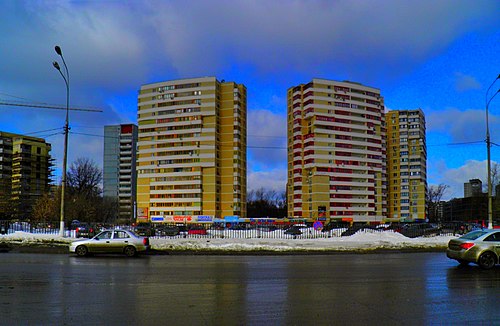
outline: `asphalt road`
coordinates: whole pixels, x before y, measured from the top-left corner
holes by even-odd
[[[363,325],[500,324],[500,311],[497,300],[500,296],[500,266],[486,272],[474,266],[462,268],[439,252],[427,253],[394,253],[272,256],[204,256],[200,255],[146,256],[131,259],[120,256],[100,256],[83,258],[62,254],[32,254],[11,252],[0,254],[0,325],[302,325]]]

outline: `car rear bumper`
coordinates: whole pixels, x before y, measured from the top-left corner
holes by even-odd
[[[471,252],[471,250],[452,250],[448,248],[446,252],[448,258],[460,261],[466,261],[475,263],[477,260],[477,258],[474,252]]]

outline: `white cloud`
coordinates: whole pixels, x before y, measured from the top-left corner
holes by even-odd
[[[247,178],[247,191],[256,190],[262,188],[266,190],[274,190],[280,193],[286,191],[287,173],[286,168],[282,169],[276,169],[268,171],[249,172]]]
[[[472,109],[461,111],[454,108],[447,108],[449,109],[438,110],[434,111],[426,116],[427,130],[429,132],[445,132],[451,135],[453,142],[467,142],[482,141],[485,139],[486,131],[486,124],[485,120],[486,114],[485,109]],[[492,141],[495,141],[497,133],[495,131],[500,129],[500,121],[499,117],[489,112],[489,125]]]
[[[429,182],[429,186],[443,183],[444,184],[449,186],[449,188],[444,195],[443,200],[448,200],[452,198],[460,198],[464,196],[464,183],[468,182],[471,179],[480,179],[483,183],[483,188],[487,187],[487,161],[467,160],[465,164],[457,168],[448,168],[443,161],[436,163],[432,168],[436,171],[435,176],[434,183]],[[498,163],[492,162],[492,166]]]
[[[459,73],[459,72],[455,74],[456,81],[455,82],[455,87],[457,91],[462,92],[470,90],[474,90],[481,89],[481,85],[475,78],[475,77],[463,74],[464,73]]]

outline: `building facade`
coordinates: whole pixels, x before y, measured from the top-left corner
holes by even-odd
[[[246,217],[246,89],[244,85],[231,82],[219,81],[214,77],[199,78],[176,80],[144,85],[140,89],[138,99],[138,123],[139,131],[137,169],[138,173],[137,198],[137,218],[139,222],[149,221],[166,222],[170,221],[183,222],[206,221],[229,216]]]
[[[32,211],[32,207],[38,198],[49,191],[49,188],[52,181],[53,161],[50,155],[51,148],[51,144],[47,143],[44,139],[22,135],[0,132],[0,219],[29,219]]]
[[[476,196],[480,196],[483,194],[482,187],[482,181],[478,179],[470,179],[468,183],[464,183],[464,198],[472,197]]]
[[[134,220],[135,205],[136,201],[136,185],[137,177],[136,170],[138,127],[133,124],[123,124],[121,125],[110,125],[104,127],[104,149],[103,180],[103,194],[105,199],[109,200],[117,206],[117,218],[124,220]]]
[[[386,199],[386,155],[384,101],[378,89],[347,81],[341,82],[322,79],[314,79],[309,83],[296,86],[289,89],[287,94],[288,168],[287,182],[288,216],[327,221],[371,222],[380,222],[387,216]]]
[[[425,116],[421,109],[409,110],[390,111],[386,113],[387,133],[388,190],[388,209],[389,213],[388,218],[392,221],[421,221],[427,219],[427,207],[426,203],[427,185],[427,170],[426,133]]]

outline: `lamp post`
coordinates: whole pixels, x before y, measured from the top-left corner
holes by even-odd
[[[64,80],[66,87],[66,113],[64,131],[64,149],[63,164],[61,186],[61,194],[60,217],[60,236],[63,237],[64,235],[65,199],[66,178],[67,160],[68,144],[69,122],[69,74],[68,69],[66,64],[60,47],[55,45],[55,51],[61,58],[63,62],[65,69],[66,76],[63,74],[57,61],[53,61],[53,66],[58,70]]]
[[[489,129],[488,107],[493,98],[500,92],[500,89],[488,99],[488,94],[491,88],[498,79],[500,79],[500,73],[489,87],[487,91],[485,96],[486,100],[486,134],[487,156],[487,168],[488,190],[488,229],[493,229],[493,220],[492,215],[493,217],[492,206],[492,190],[491,169],[491,153],[490,151],[491,147],[491,143]]]

